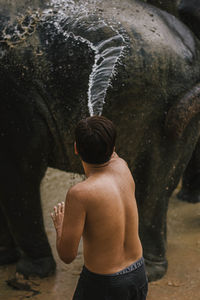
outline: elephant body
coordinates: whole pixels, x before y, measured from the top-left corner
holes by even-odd
[[[17,271],[25,275],[36,274],[43,277],[54,271],[55,265],[44,229],[40,200],[39,186],[48,166],[72,172],[83,173],[79,159],[73,153],[74,127],[80,119],[91,114],[102,114],[110,119],[116,124],[118,135],[116,148],[119,155],[123,157],[128,163],[136,183],[136,195],[140,218],[140,233],[150,281],[163,276],[167,269],[166,250],[166,217],[169,198],[191,158],[199,137],[198,99],[199,95],[200,63],[200,43],[186,26],[173,16],[143,2],[125,0],[122,8],[120,0],[110,1],[98,1],[98,5],[93,1],[69,1],[52,1],[51,6],[44,2],[42,10],[30,10],[15,20],[9,15],[1,15],[0,74],[1,112],[0,123],[0,157],[1,161],[0,198],[2,215],[0,231],[0,264],[17,260]],[[187,115],[188,107],[192,113]]]

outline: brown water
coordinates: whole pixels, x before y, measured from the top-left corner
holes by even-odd
[[[154,282],[149,285],[149,294],[147,300],[200,300],[200,204],[190,204],[178,201],[174,194],[170,201],[168,216],[168,244],[167,255],[169,263],[168,271],[165,277],[160,281]],[[82,250],[82,244],[80,246],[77,258],[72,264],[66,265],[59,260],[55,248],[55,232],[49,215],[53,207],[56,203],[64,200],[68,188],[76,182],[82,180],[82,177],[78,175],[68,174],[57,170],[49,169],[43,181],[41,188],[44,215],[46,230],[57,264],[57,271],[55,275],[44,279],[34,279],[27,281],[33,291],[27,291],[15,290],[7,285],[6,280],[13,278],[15,271],[15,265],[0,267],[0,300],[9,300],[33,298],[35,300],[71,300],[83,263]]]

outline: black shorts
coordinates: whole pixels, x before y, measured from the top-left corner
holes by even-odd
[[[107,274],[103,275],[94,273],[90,271],[84,266],[79,279],[76,290],[74,295],[73,300],[145,300],[147,295],[148,287],[148,283],[146,274],[145,270],[144,259],[142,258],[128,267],[114,274]]]

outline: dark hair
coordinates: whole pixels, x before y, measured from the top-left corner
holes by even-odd
[[[81,120],[77,125],[75,131],[75,137],[77,150],[82,160],[88,163],[95,164],[101,164],[107,162],[110,158],[113,152],[115,144],[116,136],[116,131],[114,125],[111,121],[106,118],[102,116],[92,116]]]

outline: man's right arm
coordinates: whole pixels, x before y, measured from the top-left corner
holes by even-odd
[[[59,241],[57,245],[57,250],[60,257],[64,262],[68,264],[72,262],[76,258],[78,250],[79,243],[84,229],[86,214],[84,202],[79,191],[78,192],[75,185],[68,192],[66,197],[64,217],[62,229],[62,233]]]

